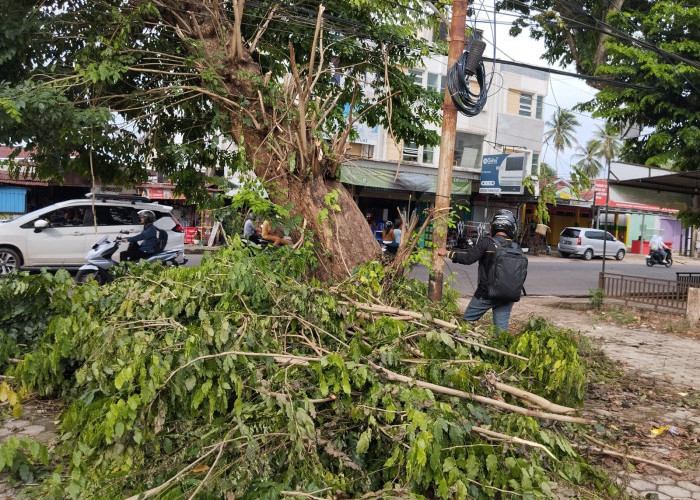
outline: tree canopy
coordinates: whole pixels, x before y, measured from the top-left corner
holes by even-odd
[[[520,12],[510,32],[516,36],[527,26],[531,27],[530,36],[544,41],[546,49],[542,59],[564,66],[574,62],[578,74],[607,77],[608,83],[597,81],[594,85],[601,90],[594,99],[583,106],[597,116],[624,125],[637,125],[643,128],[653,128],[652,132],[626,140],[621,157],[628,161],[656,165],[672,164],[678,170],[696,170],[700,159],[700,32],[696,29],[700,21],[700,7],[696,2],[661,0],[591,0],[575,3],[550,0],[525,0],[521,2],[499,2],[499,7]]]
[[[441,95],[417,86],[405,71],[429,52],[429,43],[417,33],[434,22],[421,1],[387,0],[311,2],[175,1],[72,0],[41,2],[3,2],[0,44],[0,142],[31,148],[39,177],[59,179],[68,171],[95,176],[104,183],[142,183],[149,168],[169,176],[190,197],[201,192],[205,182],[204,167],[252,168],[260,179],[276,184],[271,195],[275,202],[314,207],[303,215],[329,252],[336,253],[326,222],[317,217],[328,203],[327,194],[338,200],[338,228],[365,221],[337,179],[353,124],[360,120],[371,126],[381,124],[389,128],[396,139],[436,145],[439,136],[425,125],[438,119]],[[359,250],[370,256],[376,245],[369,232]],[[360,260],[349,257],[349,268]]]

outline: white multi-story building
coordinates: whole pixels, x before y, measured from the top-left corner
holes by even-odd
[[[528,176],[537,174],[543,140],[544,124],[543,108],[549,85],[549,73],[502,62],[491,63],[485,62],[487,80],[490,85],[487,102],[482,111],[476,117],[468,117],[460,114],[457,121],[453,167],[452,198],[471,207],[465,219],[479,221],[490,218],[488,210],[497,207],[509,207],[519,210],[522,203],[532,198],[522,191],[522,180]],[[343,168],[342,179],[350,188],[361,209],[375,219],[392,220],[397,217],[396,206],[405,214],[432,205],[435,194],[440,148],[395,142],[385,129],[378,127],[372,130],[358,129],[360,138],[349,146],[348,159]],[[447,56],[433,56],[425,60],[425,67],[407,70],[414,77],[416,84],[443,92],[446,84]],[[490,155],[512,155],[500,164],[497,172],[501,185],[497,191],[486,189],[479,193],[482,166],[495,161]],[[479,90],[474,81],[473,90]],[[442,129],[436,125],[439,134]]]

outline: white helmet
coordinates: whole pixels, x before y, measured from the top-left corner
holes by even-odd
[[[146,224],[147,223],[152,223],[154,222],[156,217],[155,216],[154,212],[150,210],[141,210],[137,213],[139,217],[145,219]]]

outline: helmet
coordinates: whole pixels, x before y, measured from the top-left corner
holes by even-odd
[[[386,227],[387,229],[393,227],[393,223],[390,221],[386,221],[385,225],[385,229]]]
[[[155,216],[154,212],[150,210],[141,210],[137,213],[140,218],[144,218],[146,223],[152,223],[154,222],[156,217]]]
[[[505,233],[509,239],[513,239],[515,237],[516,227],[516,221],[513,214],[510,210],[502,209],[496,212],[491,222],[491,234],[494,235],[499,232]]]

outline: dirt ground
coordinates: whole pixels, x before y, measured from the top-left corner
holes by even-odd
[[[593,311],[587,299],[569,299],[554,297],[525,297],[514,307],[511,319],[511,330],[515,330],[530,317],[544,316],[557,326],[582,333],[592,342],[592,353],[598,349],[614,363],[605,362],[601,359],[588,359],[592,363],[598,363],[600,375],[590,388],[583,412],[600,423],[592,430],[591,435],[622,453],[640,456],[681,469],[681,474],[674,474],[650,465],[609,457],[601,457],[602,464],[624,482],[630,479],[661,474],[700,486],[700,325],[691,326],[680,316],[605,304],[601,311]],[[670,427],[654,438],[652,430]],[[606,370],[611,371],[610,376],[605,376]]]

